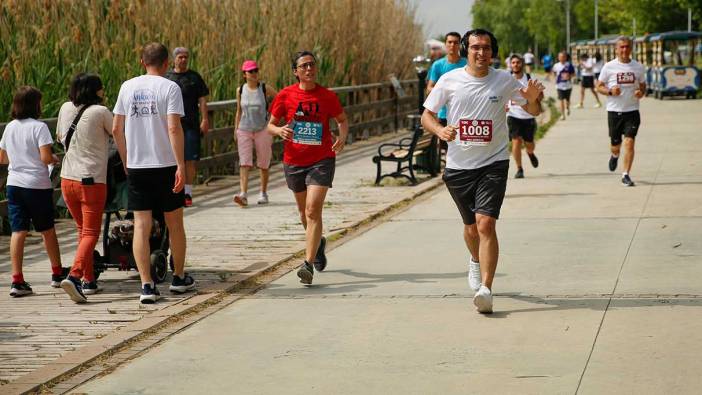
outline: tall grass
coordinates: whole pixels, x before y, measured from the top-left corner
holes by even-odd
[[[72,0],[1,0],[0,5],[0,121],[8,120],[12,95],[17,86],[25,84],[36,85],[44,94],[44,117],[55,116],[61,103],[66,100],[68,84],[72,75],[81,71],[99,72],[104,82],[109,105],[115,101],[121,82],[143,72],[138,61],[141,45],[151,41],[161,41],[170,48],[185,46],[191,48],[191,67],[201,73],[210,86],[212,100],[232,98],[242,79],[239,67],[245,58],[259,61],[263,80],[279,88],[293,82],[289,57],[298,49],[310,49],[319,55],[321,83],[332,86],[373,82],[385,79],[390,72],[402,77],[412,76],[409,60],[421,47],[421,27],[414,22],[414,10],[407,0]]]

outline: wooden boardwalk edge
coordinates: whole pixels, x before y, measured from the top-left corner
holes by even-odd
[[[285,257],[269,265],[248,273],[238,273],[223,283],[214,284],[179,302],[141,318],[97,340],[68,353],[42,367],[7,384],[0,386],[3,394],[26,394],[41,391],[47,384],[59,382],[63,379],[71,376],[102,357],[114,354],[140,338],[146,333],[156,331],[170,321],[177,319],[180,315],[189,313],[213,304],[228,294],[254,282],[258,279],[289,261],[295,259],[305,253],[301,243],[301,248]],[[331,232],[329,236],[330,244],[329,249],[334,248],[334,243],[351,234],[356,230],[388,215],[393,215],[393,211],[430,192],[442,185],[441,177],[435,177],[419,184],[411,195],[390,204],[341,229]]]

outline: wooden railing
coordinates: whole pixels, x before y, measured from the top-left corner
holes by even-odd
[[[409,126],[406,115],[417,112],[417,80],[399,81],[405,95],[399,98],[391,82],[332,88],[338,95],[349,119],[350,127],[347,144],[351,144],[355,141],[392,132]],[[236,107],[236,99],[208,103],[208,107],[211,129],[203,139],[201,160],[198,165],[199,181],[206,180],[213,176],[222,175],[234,175],[238,173],[239,161],[233,124]],[[282,161],[283,144],[281,140],[275,139],[273,145],[273,163]],[[0,165],[0,191],[4,197],[7,169],[7,165]],[[0,200],[0,217],[6,225],[7,209],[7,200]],[[55,134],[56,118],[43,120]],[[1,136],[6,124],[0,124],[0,136]],[[333,131],[337,125],[332,125]]]

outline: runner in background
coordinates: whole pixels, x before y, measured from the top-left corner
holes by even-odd
[[[522,165],[522,146],[524,146],[531,163],[534,168],[539,167],[539,162],[534,152],[535,148],[534,136],[537,128],[536,120],[534,116],[523,109],[521,105],[511,100],[509,100],[507,122],[512,146],[512,155],[517,166],[517,171],[514,178],[524,178],[524,171]],[[519,55],[515,54],[511,56],[510,66],[512,75],[524,88],[528,87],[528,83],[531,79],[531,74],[523,72],[523,60]],[[539,98],[539,103],[543,98],[543,91]]]
[[[568,57],[567,53],[563,51],[558,54],[559,62],[554,65],[552,71],[555,77],[558,96],[560,102],[561,112],[561,120],[566,120],[566,114],[570,117],[570,100],[572,89],[572,85],[571,80],[575,73],[575,70],[571,63],[567,61]]]
[[[580,61],[579,65],[581,70],[581,78],[580,101],[576,108],[582,109],[583,107],[586,88],[590,90],[596,99],[595,108],[600,108],[601,104],[594,85],[594,71],[595,59],[590,57],[585,53],[580,56]]]
[[[630,37],[620,36],[616,43],[616,58],[605,64],[598,79],[597,89],[601,93],[607,95],[608,124],[611,147],[611,156],[609,160],[609,170],[613,172],[616,170],[622,142],[625,148],[624,159],[624,167],[621,180],[622,185],[631,187],[635,185],[630,176],[635,153],[635,140],[640,124],[639,101],[646,93],[645,68],[638,62],[631,59],[632,41]]]
[[[531,74],[533,70],[534,64],[535,56],[532,52],[532,48],[528,48],[528,52],[524,53],[523,57],[525,68],[525,70],[527,74]]]

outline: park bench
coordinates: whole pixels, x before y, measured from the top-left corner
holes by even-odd
[[[415,121],[414,131],[411,137],[402,138],[398,143],[387,143],[381,144],[378,148],[378,154],[371,159],[376,163],[377,169],[375,184],[378,185],[383,178],[387,177],[400,178],[398,177],[407,178],[415,186],[418,182],[415,175],[414,170],[419,169],[426,171],[433,177],[438,174],[440,157],[439,159],[437,144],[437,139],[432,134],[425,132],[419,123],[419,115],[409,115]],[[387,162],[396,163],[396,168],[392,173],[382,174],[382,162]],[[402,173],[407,170],[409,175]]]

